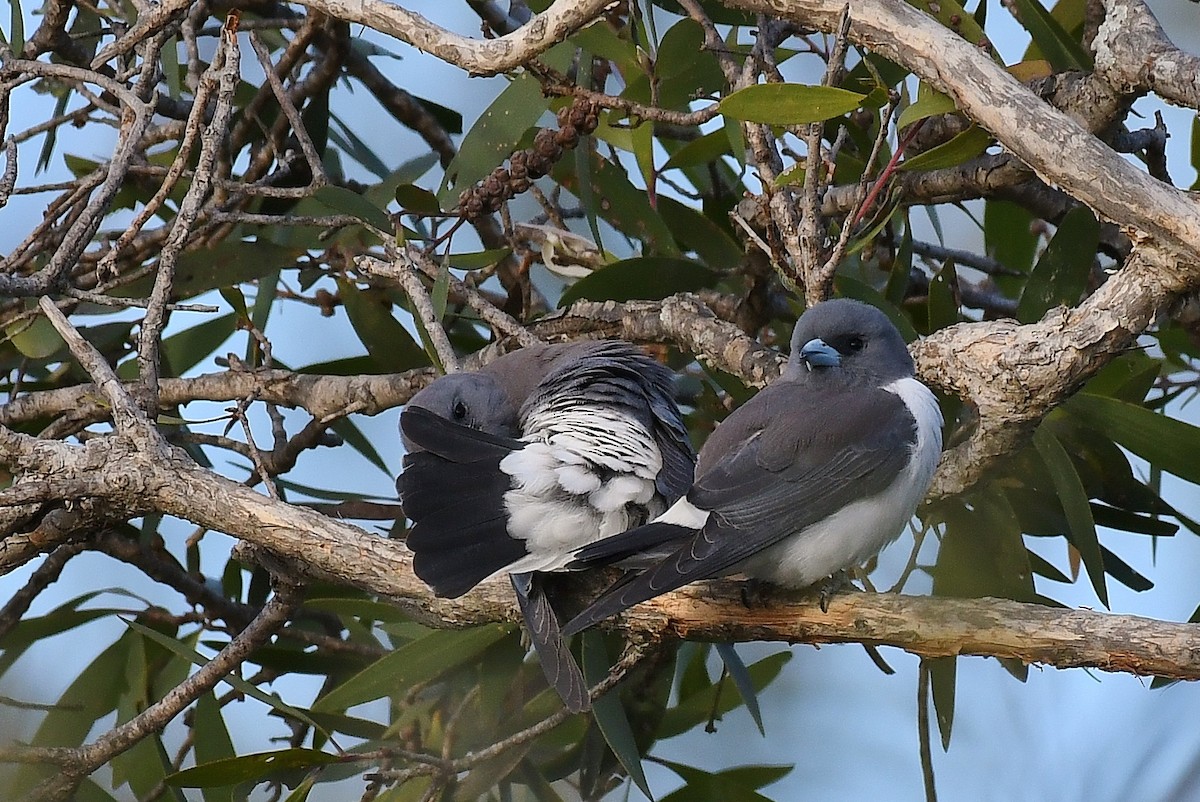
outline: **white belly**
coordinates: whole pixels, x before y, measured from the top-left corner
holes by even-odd
[[[899,536],[926,492],[940,456],[942,417],[933,393],[914,379],[908,377],[884,388],[901,396],[916,422],[917,435],[909,465],[884,492],[846,506],[830,517],[791,536],[742,562],[736,570],[748,576],[788,587],[800,588],[811,585],[838,571],[861,564]]]

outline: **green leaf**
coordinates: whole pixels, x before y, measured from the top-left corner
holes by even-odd
[[[463,130],[463,115],[457,111],[422,97],[413,98],[432,115],[447,133],[454,134],[461,134]]]
[[[395,199],[404,212],[425,215],[437,215],[441,213],[441,208],[436,195],[428,190],[410,183],[398,185],[395,191]]]
[[[1106,573],[1135,592],[1142,592],[1154,588],[1154,583],[1105,547],[1101,546],[1101,551],[1104,569]]]
[[[1170,537],[1176,535],[1180,525],[1162,519],[1111,507],[1102,504],[1092,503],[1091,508],[1094,521],[1096,525],[1133,533],[1152,535],[1158,537]]]
[[[714,285],[717,274],[702,265],[687,260],[665,257],[636,257],[613,263],[577,281],[565,290],[559,300],[558,307],[564,307],[580,299],[624,301],[634,299],[657,300],[679,292],[686,292]]]
[[[661,172],[673,169],[705,165],[716,160],[722,156],[730,154],[730,144],[728,138],[722,130],[718,129],[711,132],[689,142],[674,152],[662,167]]]
[[[927,301],[927,333],[931,333],[959,322],[958,283],[956,264],[951,260],[946,260],[943,266],[930,280]]]
[[[951,656],[940,658],[927,658],[922,661],[929,672],[931,695],[943,750],[948,751],[953,723],[955,704],[956,674],[957,657]]]
[[[182,90],[181,74],[178,53],[179,41],[177,36],[170,36],[161,51],[162,72],[166,80],[169,97],[176,100],[180,99]]]
[[[222,681],[239,691],[269,706],[278,712],[314,727],[320,729],[303,711],[284,702],[278,696],[265,692],[255,685],[244,680],[234,672],[223,676]],[[208,658],[175,639],[134,621],[124,621],[127,626],[163,646],[169,651],[182,657],[199,667],[208,663]]]
[[[947,504],[943,509],[945,528],[936,564],[932,570],[934,595],[970,598],[993,596],[1031,602],[1035,600],[1032,573],[1020,526],[1015,514],[999,488],[991,487],[957,503]]]
[[[490,791],[501,785],[502,781],[509,777],[524,759],[532,747],[532,743],[525,743],[475,765],[466,776],[455,787],[451,802],[476,802],[481,799],[488,799]]]
[[[685,109],[693,99],[705,96],[724,89],[725,79],[714,53],[704,47],[704,33],[700,24],[686,17],[670,27],[661,40],[655,58],[654,71],[658,86],[657,105],[664,108]]]
[[[303,780],[296,787],[282,802],[306,802],[314,784],[317,779],[316,773],[311,773]]]
[[[1038,238],[1032,230],[1033,215],[1027,210],[1012,202],[989,198],[984,205],[984,233],[987,253],[1011,269],[1027,272],[1032,265],[1037,251]],[[998,282],[1005,282],[1004,277],[997,277]]]
[[[304,605],[306,609],[329,611],[343,618],[352,617],[367,621],[396,622],[409,620],[409,616],[403,610],[392,604],[367,599],[330,597],[324,598],[305,599]]]
[[[934,89],[922,81],[918,88],[918,99],[903,110],[896,122],[897,130],[901,130],[911,124],[931,116],[951,113],[957,110],[957,106],[952,98]]]
[[[507,634],[511,629],[505,625],[493,624],[461,631],[441,630],[433,632],[407,644],[378,660],[316,701],[312,708],[321,711],[337,711],[384,696],[402,692],[413,685],[433,679],[441,674],[474,658]]]
[[[678,243],[686,250],[694,251],[707,266],[718,269],[725,269],[738,264],[743,256],[742,247],[730,236],[728,232],[707,215],[672,198],[660,195],[657,207],[659,214],[670,229]]]
[[[978,20],[966,12],[963,6],[953,0],[912,0],[911,5],[927,13],[971,43],[977,45],[988,42],[988,38],[981,26],[983,22],[982,18]],[[986,9],[986,2],[979,2],[979,9]],[[989,46],[983,49],[987,52],[994,50]]]
[[[385,234],[393,231],[394,226],[392,220],[386,212],[360,194],[349,189],[331,185],[320,188],[314,195],[314,199],[332,210],[355,217],[371,225]]]
[[[719,716],[731,711],[740,701],[730,678],[720,683],[705,683],[703,689],[685,696],[681,687],[680,698],[675,706],[665,711],[656,734],[660,740],[683,733],[708,720],[714,713]],[[781,651],[756,662],[747,669],[754,687],[760,691],[772,682],[793,656],[791,652]]]
[[[370,440],[350,418],[341,418],[334,421],[329,428],[339,435],[346,444],[350,446],[383,472],[389,475],[393,474]]]
[[[186,769],[166,777],[167,783],[174,786],[199,788],[231,785],[263,779],[278,772],[315,767],[340,762],[336,755],[301,747],[283,750],[246,755],[219,760]]]
[[[286,247],[264,239],[255,241],[233,239],[224,241],[212,248],[189,249],[179,256],[172,295],[178,299],[185,299],[216,288],[239,284],[259,279],[278,269],[294,268],[297,260],[304,250],[297,247]],[[151,277],[136,281],[117,289],[114,294],[124,297],[138,297],[148,294],[152,284]]]
[[[852,111],[860,106],[866,95],[835,87],[788,84],[763,84],[747,87],[725,97],[720,103],[721,115],[743,121],[779,125],[791,125],[824,121]]]
[[[13,52],[19,56],[22,52],[25,42],[23,11],[20,0],[10,0],[10,32],[5,39],[11,47]],[[1,31],[0,36],[4,36]]]
[[[418,345],[405,327],[391,313],[392,302],[386,292],[378,289],[361,290],[348,279],[338,279],[338,289],[349,320],[379,372],[399,372],[430,363],[424,350]]]
[[[82,668],[78,676],[58,698],[56,706],[47,712],[31,742],[31,746],[75,747],[82,744],[97,720],[107,715],[117,708],[122,695],[127,689],[125,668],[128,664],[130,650],[136,643],[130,633],[125,633]],[[28,791],[41,778],[33,772],[23,771],[5,790],[7,799],[25,799]],[[98,677],[107,678],[104,682],[96,682]]]
[[[1035,58],[1040,55],[1050,62],[1055,72],[1074,71],[1090,71],[1093,64],[1091,56],[1078,40],[1066,32],[1061,25],[1045,8],[1038,0],[1014,0],[1016,14],[1023,27],[1029,31],[1034,45],[1040,53],[1029,51],[1026,58]]]
[[[1074,305],[1085,291],[1099,241],[1100,226],[1090,209],[1080,206],[1065,214],[1057,231],[1033,269],[1018,304],[1017,319],[1024,324],[1039,321],[1048,309],[1058,305]]]
[[[1034,435],[1034,444],[1052,479],[1068,522],[1068,539],[1079,552],[1098,597],[1105,606],[1109,607],[1103,560],[1088,497],[1071,458],[1054,435],[1052,428],[1052,421],[1049,419],[1039,426]]]
[[[611,750],[630,778],[645,796],[653,800],[642,766],[640,753],[625,710],[617,692],[609,692],[593,702],[593,717]],[[582,666],[589,688],[601,682],[609,673],[609,663],[602,635],[595,631],[586,631],[582,637]]]
[[[11,323],[5,327],[5,334],[21,354],[31,359],[44,359],[54,354],[64,347],[64,343],[50,322],[41,314],[30,319]]]
[[[193,715],[194,756],[198,765],[208,764],[236,757],[237,753],[231,739],[218,702],[214,694],[210,692],[200,696],[195,705]],[[207,786],[202,794],[205,802],[234,802],[234,786]]]
[[[579,197],[584,207],[607,221],[620,231],[643,242],[643,254],[679,257],[680,253],[672,233],[656,210],[651,206],[646,192],[632,184],[625,169],[602,158],[596,153],[577,148],[577,160],[564,159],[558,162],[552,170],[552,177]],[[602,245],[595,229],[593,233],[597,245]],[[587,179],[581,184],[580,175]]]
[[[548,108],[548,101],[543,96],[540,83],[530,73],[522,73],[512,80],[481,115],[463,139],[455,156],[446,169],[442,185],[437,192],[438,200],[448,207],[455,204],[460,191],[478,182],[499,165],[514,151],[527,130],[535,125]]]
[[[1196,456],[1200,451],[1200,428],[1130,403],[1084,392],[1077,394],[1062,406],[1072,416],[1157,467],[1193,483],[1200,484],[1200,461]]]
[[[219,348],[237,330],[238,316],[235,312],[217,317],[214,317],[170,336],[163,340],[161,348],[162,360],[169,370],[163,375],[172,376],[181,376]]]
[[[722,660],[728,673],[761,735],[765,736],[765,732],[755,686],[746,666],[738,654],[734,644],[724,643],[715,643],[715,649]]]
[[[505,247],[467,253],[450,254],[448,258],[449,263],[454,269],[463,270],[472,270],[486,268],[492,266],[512,253],[512,248]]]
[[[672,770],[684,780],[685,785],[663,798],[660,802],[724,802],[728,800],[740,802],[771,802],[768,798],[757,792],[761,788],[784,777],[793,770],[793,766],[773,766],[767,765],[741,766],[714,772],[671,761],[655,759],[659,763]]]
[[[948,141],[915,156],[904,160],[899,167],[900,170],[934,170],[946,168],[961,164],[983,153],[993,138],[989,133],[975,124]]]

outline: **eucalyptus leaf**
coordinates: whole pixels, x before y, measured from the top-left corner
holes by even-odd
[[[835,87],[789,84],[760,84],[744,88],[726,96],[720,103],[720,111],[725,117],[743,121],[777,125],[794,125],[824,121],[847,113],[859,107],[866,95]]]

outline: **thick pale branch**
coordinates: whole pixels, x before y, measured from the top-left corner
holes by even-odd
[[[1116,153],[1070,116],[1044,102],[970,42],[902,0],[856,0],[851,3],[851,40],[908,68],[954,99],[958,108],[993,134],[1004,146],[1033,168],[1045,182],[1058,186],[1108,218],[1135,227],[1196,260],[1200,241],[1200,200],[1155,179]],[[724,0],[728,6],[779,16],[828,31],[834,31],[845,3],[841,0]]]
[[[1194,109],[1200,109],[1200,57],[1182,51],[1172,44],[1148,7],[1140,0],[1106,0],[1107,15],[1095,38],[1096,68],[1103,78],[1124,91],[1135,92],[1153,91],[1169,101]]]
[[[989,655],[1061,667],[1084,667],[1185,679],[1200,679],[1200,626],[1082,610],[1067,610],[994,599],[967,600],[864,593],[842,594],[833,598],[827,612],[822,612],[815,596],[794,594],[773,598],[768,604],[747,609],[738,582],[717,582],[697,584],[633,608],[618,620],[624,634],[637,637],[674,636],[700,640],[812,643],[858,642],[894,646],[922,656]],[[490,580],[460,599],[437,599],[411,572],[411,556],[396,543],[356,535],[358,540],[377,541],[369,546],[334,545],[326,527],[308,532],[320,560],[311,564],[327,576],[341,575],[344,581],[394,599],[422,622],[437,627],[465,627],[519,618],[507,581]],[[327,557],[360,553],[370,562],[337,565]]]
[[[596,19],[614,0],[558,0],[543,13],[534,15],[530,21],[513,32],[493,39],[481,40],[460,35],[439,26],[418,14],[383,0],[300,0],[300,4],[339,19],[362,24],[405,41],[417,48],[476,75],[494,75],[522,65]]]

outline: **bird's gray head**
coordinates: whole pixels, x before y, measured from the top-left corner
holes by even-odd
[[[496,378],[482,373],[466,372],[447,375],[436,380],[411,398],[406,406],[423,408],[441,417],[490,434],[506,436],[516,436],[518,429],[517,408]],[[406,448],[410,452],[418,449],[401,434]]]
[[[848,299],[837,299],[823,302],[806,311],[798,320],[791,339],[791,353],[784,375],[795,379],[809,372],[835,368],[885,381],[913,376],[914,365],[901,335],[885,314],[868,304]]]

